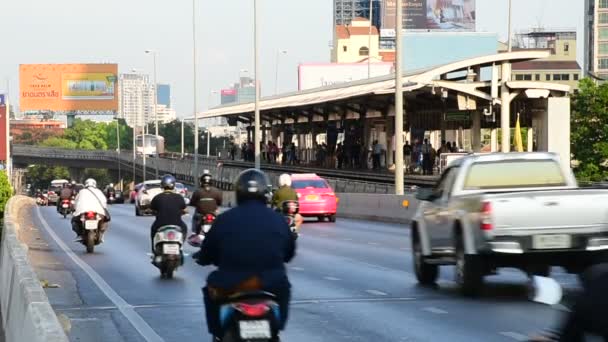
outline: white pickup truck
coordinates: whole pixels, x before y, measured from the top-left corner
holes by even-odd
[[[591,265],[608,260],[608,189],[579,189],[571,171],[564,171],[556,155],[548,153],[498,153],[496,154],[472,155],[456,160],[448,166],[434,188],[419,191],[417,197],[421,203],[411,225],[412,250],[417,280],[423,284],[432,284],[437,280],[440,265],[456,265],[456,280],[465,295],[473,296],[478,294],[483,284],[483,276],[494,274],[499,267],[517,267],[531,275],[548,275],[552,266],[560,266],[572,273],[579,273]]]

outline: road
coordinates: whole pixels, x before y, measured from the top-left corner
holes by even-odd
[[[526,277],[516,270],[506,270],[499,275],[488,278],[489,285],[483,296],[477,299],[462,299],[454,285],[452,269],[443,269],[437,288],[423,288],[416,284],[410,253],[409,230],[403,226],[356,220],[339,219],[337,223],[306,222],[303,227],[296,258],[289,266],[289,274],[293,287],[293,300],[288,328],[283,335],[285,341],[300,342],[337,341],[521,341],[529,334],[554,323],[560,312],[553,308],[529,302],[526,297]],[[209,341],[204,328],[204,314],[200,291],[210,268],[203,268],[190,261],[177,272],[174,280],[160,280],[158,270],[151,265],[148,258],[150,217],[135,217],[133,206],[126,204],[111,206],[112,222],[105,243],[97,248],[94,254],[86,255],[83,245],[73,242],[74,237],[67,220],[62,218],[51,208],[35,208],[31,216],[32,225],[39,228],[43,242],[38,242],[37,269],[61,287],[46,290],[56,312],[71,319],[71,341]],[[557,279],[569,286],[574,286],[574,277],[558,273]],[[186,252],[191,253],[195,250],[187,245]]]

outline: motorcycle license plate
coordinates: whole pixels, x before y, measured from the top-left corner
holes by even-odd
[[[209,231],[211,227],[211,225],[203,225],[203,229],[204,233],[210,232]]]
[[[85,223],[85,229],[88,230],[94,230],[98,229],[98,220],[86,220]]]
[[[63,204],[62,207],[62,208],[67,209],[68,207],[68,205],[67,204]]]
[[[256,320],[254,321],[239,321],[239,325],[240,335],[241,339],[247,340],[254,339],[268,339],[272,338],[270,324],[268,320]]]
[[[170,255],[179,255],[180,253],[180,249],[178,244],[164,244],[163,247],[163,254]]]
[[[113,196],[110,196],[109,200],[112,200],[110,201],[114,200],[114,197]]]

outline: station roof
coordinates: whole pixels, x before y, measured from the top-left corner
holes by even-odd
[[[337,85],[322,87],[261,98],[259,103],[260,111],[273,111],[282,109],[304,107],[364,96],[375,95],[384,95],[394,92],[394,76],[388,75],[363,80],[344,83]],[[410,91],[434,85],[433,82],[439,81],[442,75],[464,71],[470,68],[493,66],[506,62],[512,63],[528,61],[549,57],[549,52],[541,50],[526,50],[482,56],[434,67],[407,72],[403,74],[404,92]],[[226,105],[213,108],[199,115],[199,119],[244,115],[253,112],[255,108],[253,102]],[[558,91],[564,91],[564,87],[555,84],[555,89],[551,88],[554,83],[528,82],[533,88],[537,83],[540,88]]]

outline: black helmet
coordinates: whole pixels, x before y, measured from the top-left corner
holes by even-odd
[[[176,182],[176,181],[175,177],[169,174],[165,175],[164,175],[161,180],[161,187],[165,190],[174,190]]]
[[[210,172],[208,171],[210,170],[204,170],[203,173],[200,178],[200,183],[201,187],[203,185],[207,186],[211,185],[212,177]]]
[[[269,185],[271,184],[266,174],[259,170],[255,169],[249,169],[240,173],[235,183],[236,199],[238,205],[250,200],[257,200],[264,203],[267,203],[267,195],[269,191]]]

